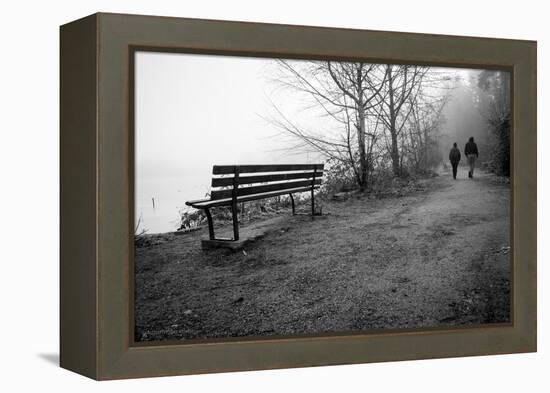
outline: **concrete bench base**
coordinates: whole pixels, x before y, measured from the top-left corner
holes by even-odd
[[[202,249],[205,250],[219,249],[222,248],[229,249],[233,251],[237,251],[243,249],[245,246],[258,240],[265,236],[265,234],[254,237],[242,238],[236,241],[232,240],[223,240],[215,239],[217,240],[203,239],[201,242]]]

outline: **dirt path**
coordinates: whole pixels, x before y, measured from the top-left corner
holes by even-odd
[[[235,253],[219,250],[205,252],[200,250],[201,231],[182,236],[168,235],[159,238],[156,244],[136,249],[136,340],[179,339],[337,332],[365,329],[452,326],[509,321],[510,300],[509,223],[510,187],[492,175],[480,174],[473,180],[468,179],[465,169],[459,168],[459,180],[454,181],[448,173],[425,181],[426,191],[407,196],[373,200],[366,197],[327,203],[322,207],[327,216],[314,219],[298,216],[275,220],[276,231],[242,252]]]

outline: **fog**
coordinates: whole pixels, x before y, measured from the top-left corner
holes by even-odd
[[[482,161],[486,160],[490,152],[487,147],[491,137],[491,131],[489,127],[488,120],[486,116],[475,103],[478,101],[480,92],[477,83],[477,77],[480,72],[479,70],[461,70],[455,72],[458,78],[454,81],[452,90],[450,90],[448,100],[443,110],[443,122],[441,128],[441,138],[440,145],[444,157],[448,156],[448,152],[454,142],[458,144],[459,149],[463,151],[465,145],[470,137],[474,137],[479,149],[480,159]]]
[[[271,77],[274,60],[238,57],[137,52],[135,64],[135,145],[135,214],[141,228],[150,233],[172,231],[178,227],[179,211],[185,208],[185,201],[204,197],[209,190],[212,166],[217,164],[304,163],[318,162],[323,159],[316,152],[300,151],[288,152],[289,142],[266,118],[272,111],[272,100],[276,100],[284,109],[309,127],[328,131],[336,125],[325,118],[312,116],[299,97],[288,94],[274,87]],[[433,94],[447,94],[447,102],[443,110],[444,121],[441,125],[439,146],[445,158],[453,142],[457,142],[461,150],[471,135],[478,141],[482,158],[485,153],[483,148],[489,137],[487,122],[475,104],[477,92],[476,77],[480,70],[438,68],[434,71],[447,74],[450,80],[442,91]]]

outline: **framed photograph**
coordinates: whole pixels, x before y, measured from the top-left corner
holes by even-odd
[[[61,26],[61,366],[96,380],[526,352],[536,352],[536,42],[526,41],[99,13]]]

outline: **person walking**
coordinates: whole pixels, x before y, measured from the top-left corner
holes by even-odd
[[[470,169],[468,174],[469,178],[473,178],[475,166],[475,162],[478,157],[479,157],[477,145],[474,141],[474,137],[470,137],[468,142],[465,146],[464,153],[466,156],[468,160],[469,167]]]
[[[457,168],[461,158],[461,154],[460,151],[457,146],[457,143],[455,142],[449,154],[449,159],[451,163],[453,173],[453,177],[456,181],[457,172]]]

